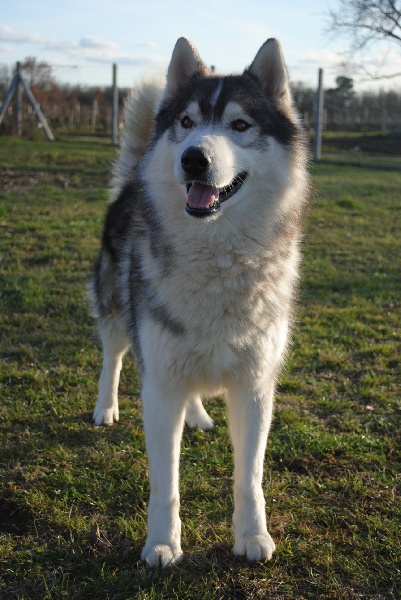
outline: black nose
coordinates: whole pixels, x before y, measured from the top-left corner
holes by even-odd
[[[209,155],[204,152],[200,147],[191,146],[186,149],[183,153],[181,159],[181,163],[184,170],[187,174],[193,177],[198,176],[202,174],[207,170],[211,163],[211,159]]]

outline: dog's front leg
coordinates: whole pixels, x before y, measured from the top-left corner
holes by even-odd
[[[145,376],[143,384],[142,394],[146,443],[149,465],[150,485],[151,489],[148,510],[148,531],[147,540],[141,555],[142,560],[153,566],[171,566],[179,562],[182,557],[181,542],[181,522],[179,516],[179,463],[180,445],[184,422],[185,410],[185,398],[183,394],[169,392],[156,384],[154,378]]]
[[[270,560],[275,549],[275,545],[266,527],[265,504],[262,488],[264,454],[272,415],[273,391],[267,392],[252,391],[236,384],[229,389],[228,403],[230,431],[234,452],[234,510],[233,521],[235,542],[232,552],[237,555],[244,555],[250,560]]]

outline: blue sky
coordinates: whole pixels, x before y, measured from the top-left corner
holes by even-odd
[[[149,70],[167,67],[176,39],[183,34],[193,41],[205,63],[215,65],[220,72],[239,72],[251,62],[257,50],[268,37],[276,37],[280,40],[292,80],[316,85],[318,67],[324,67],[325,88],[333,85],[336,75],[341,74],[336,67],[346,46],[346,39],[334,39],[327,35],[327,15],[330,8],[336,8],[337,0],[247,0],[204,0],[200,3],[178,0],[34,0],[8,0],[3,3],[0,25],[0,62],[10,65],[30,55],[55,65],[73,65],[98,67],[115,62],[123,66],[130,66],[135,76]],[[378,61],[386,59],[393,71],[401,71],[401,55],[391,48],[375,47],[373,53],[365,58],[367,66],[373,60]],[[375,87],[401,87],[401,77],[388,83],[378,83]],[[356,89],[365,89],[368,84],[358,84]]]

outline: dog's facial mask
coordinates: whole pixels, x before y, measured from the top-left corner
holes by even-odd
[[[176,42],[167,74],[167,83],[162,102],[166,113],[174,111],[177,107],[177,98],[189,98],[192,94],[193,104],[197,106],[196,116],[192,117],[191,112],[187,113],[187,104],[181,106],[178,111],[180,115],[175,127],[176,136],[175,141],[179,142],[188,136],[188,145],[182,148],[182,153],[177,157],[176,172],[177,179],[186,186],[187,197],[186,212],[192,216],[205,217],[219,213],[222,203],[234,196],[242,187],[249,174],[243,166],[234,171],[229,178],[216,177],[216,156],[221,156],[221,148],[219,154],[213,156],[209,147],[197,139],[190,139],[191,131],[197,131],[198,126],[205,123],[204,115],[199,116],[199,107],[205,103],[211,107],[210,123],[219,122],[219,117],[214,115],[215,106],[227,84],[224,77],[219,78],[211,74],[195,48],[190,41],[183,37]],[[270,38],[260,49],[250,67],[244,71],[243,76],[238,76],[237,91],[242,87],[241,80],[252,80],[253,84],[270,104],[279,107],[284,113],[291,100],[287,73],[279,41]],[[238,136],[242,137],[250,126],[246,114],[239,113],[240,117],[224,124],[229,130],[228,139],[234,132],[239,143]],[[208,86],[211,90],[210,97],[195,96],[199,90],[206,90]],[[205,86],[208,80],[210,85]]]

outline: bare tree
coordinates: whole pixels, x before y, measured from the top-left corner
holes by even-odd
[[[350,55],[351,57],[371,44],[384,41],[395,44],[401,47],[401,0],[339,0],[340,8],[329,12],[329,31],[335,34],[342,34],[351,38]],[[363,66],[358,65],[359,69],[364,70],[369,76],[377,79],[400,76],[401,72],[385,76],[369,74]]]
[[[0,98],[3,98],[11,82],[12,76],[12,75],[9,69],[6,65],[0,65]],[[1,105],[1,100],[0,103]]]
[[[21,70],[30,87],[35,86],[39,86],[49,90],[54,83],[54,79],[51,65],[43,61],[39,62],[35,57],[26,57],[24,61],[21,64]]]

